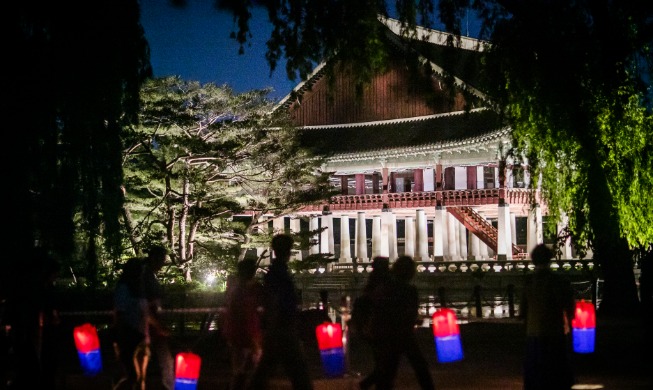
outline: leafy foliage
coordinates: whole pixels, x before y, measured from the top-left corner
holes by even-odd
[[[559,220],[563,214],[569,217],[568,231],[576,247],[594,249],[594,258],[601,266],[606,285],[603,305],[606,311],[634,312],[637,296],[633,274],[632,250],[653,243],[653,230],[648,226],[653,214],[647,194],[653,185],[650,146],[653,140],[650,83],[653,34],[653,7],[650,3],[622,1],[600,2],[570,1],[531,1],[527,3],[502,1],[443,1],[441,5],[471,7],[484,16],[492,44],[486,52],[485,86],[513,127],[514,155],[528,158],[532,176],[541,179],[541,186],[550,214]]]
[[[191,280],[191,267],[230,269],[241,256],[260,227],[267,229],[267,217],[289,212],[302,205],[325,197],[331,192],[325,176],[317,174],[321,161],[299,147],[296,141],[297,133],[280,114],[272,114],[272,102],[266,99],[267,89],[235,94],[227,87],[182,80],[177,77],[149,80],[144,86],[141,94],[142,108],[139,126],[132,127],[124,157],[126,205],[134,223],[129,228],[134,247],[139,247],[143,241],[164,239],[174,251],[173,260],[183,270],[187,280]]]

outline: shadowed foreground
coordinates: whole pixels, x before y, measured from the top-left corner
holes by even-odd
[[[522,388],[521,369],[524,336],[521,323],[517,320],[493,320],[465,323],[460,326],[464,357],[462,361],[450,363],[439,363],[436,358],[433,336],[429,328],[420,328],[418,332],[422,347],[429,361],[436,387],[441,390],[475,389],[492,390],[516,390]],[[653,388],[652,374],[653,370],[652,345],[653,331],[645,329],[640,320],[598,320],[596,334],[596,348],[593,354],[574,354],[577,382],[576,389],[646,390]],[[170,341],[174,351],[193,351],[201,356],[202,362],[198,389],[227,390],[229,374],[229,360],[224,343],[216,331],[195,335],[189,332],[184,336],[176,336]],[[324,379],[318,349],[314,343],[306,343],[306,353],[316,390],[323,389],[345,390],[358,388],[357,384],[361,375],[368,373],[372,367],[371,355],[366,345],[354,338],[350,343],[350,371],[343,379]],[[86,378],[82,376],[70,333],[71,344],[62,349],[60,389],[85,389],[102,390],[110,388],[117,369],[114,358],[107,342],[102,345],[104,368],[103,374],[95,378]],[[402,390],[419,389],[411,368],[406,362],[402,360],[396,388]],[[156,368],[152,364],[148,379],[148,389],[157,389]],[[290,383],[281,379],[271,381],[272,389],[291,389]]]

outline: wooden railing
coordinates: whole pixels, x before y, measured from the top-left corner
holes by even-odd
[[[382,209],[385,204],[390,208],[403,208],[434,207],[439,204],[443,206],[477,206],[491,204],[498,204],[501,197],[509,204],[529,204],[534,190],[519,188],[498,189],[489,189],[453,190],[419,192],[409,192],[378,194],[344,195],[338,195],[330,198],[328,202],[305,206],[302,211],[322,211],[326,205],[332,211],[341,211]]]

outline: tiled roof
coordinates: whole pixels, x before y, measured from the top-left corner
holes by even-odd
[[[301,132],[301,143],[318,154],[331,156],[352,153],[361,153],[401,148],[419,148],[427,145],[458,144],[463,145],[475,139],[480,141],[485,136],[496,134],[503,131],[505,127],[496,113],[487,109],[478,109],[467,112],[460,112],[397,120],[324,126],[314,126],[303,128]]]

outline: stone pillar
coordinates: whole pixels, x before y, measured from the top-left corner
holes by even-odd
[[[415,227],[415,220],[411,217],[405,217],[405,226],[404,249],[404,255],[409,256],[415,258],[415,244],[416,240]]]
[[[488,245],[483,242],[479,240],[479,248],[480,258],[483,259],[489,259],[490,257]]]
[[[428,249],[428,242],[427,221],[424,209],[417,209],[416,212],[416,252],[415,261],[425,261],[429,260]]]
[[[443,255],[445,261],[448,260],[452,260],[449,252],[449,227],[448,229],[449,221],[449,214],[446,210],[446,208],[443,208],[444,211],[442,223],[443,223],[442,228]]]
[[[445,209],[441,206],[436,206],[434,219],[433,222],[433,233],[434,261],[444,261],[444,234],[445,220],[447,213]]]
[[[356,250],[355,255],[356,259],[360,262],[364,262],[368,261],[367,248],[367,236],[365,218],[365,212],[357,212],[356,229],[356,238],[355,236],[356,244]]]
[[[389,236],[390,232],[390,223],[391,211],[383,211],[380,217],[380,256],[390,257],[390,246],[389,248],[390,238]]]
[[[471,254],[469,258],[469,260],[477,260],[481,258],[480,249],[481,240],[474,234],[471,232],[469,232],[469,239],[471,246]]]
[[[333,228],[333,217],[331,213],[321,215],[321,227],[326,229],[322,230],[320,234],[320,253],[327,254],[327,253],[335,255],[335,248]]]
[[[396,215],[388,210],[386,218],[388,219],[388,245],[389,251],[388,256],[390,261],[394,261],[398,258],[397,237],[397,224]]]
[[[320,250],[319,239],[319,234],[310,236],[311,242],[316,242],[309,246],[309,254],[318,254]],[[312,233],[319,230],[319,221],[318,216],[312,215],[309,218],[309,229]]]
[[[349,216],[344,214],[340,216],[340,252],[339,263],[351,263],[352,261],[351,255],[350,238],[349,220]]]
[[[510,209],[508,203],[504,203],[498,205],[498,217],[497,260],[507,260],[512,259],[512,246],[510,220]]]
[[[467,230],[463,223],[458,222],[459,230],[458,240],[459,244],[459,254],[461,258],[461,260],[467,260],[468,256]]]
[[[535,204],[529,211],[527,219],[527,250],[530,257],[530,252],[539,244],[543,243],[543,236],[542,213],[541,208],[539,204]]]
[[[562,250],[561,259],[565,260],[573,258],[570,239],[568,238],[564,240],[564,244],[561,249]],[[557,227],[558,235],[559,236],[563,229],[567,227],[569,222],[569,218],[563,211],[561,214],[561,220]]]
[[[285,233],[285,229],[284,218],[282,215],[281,217],[273,218],[272,221],[273,230],[273,234],[280,234]]]
[[[301,230],[301,219],[296,216],[291,216],[290,219],[290,230],[291,234],[299,234]],[[302,252],[303,251],[299,250],[295,252],[293,252],[293,260],[302,260],[303,256],[302,257]]]
[[[372,253],[371,257],[373,258],[379,256],[383,256],[382,244],[381,221],[381,216],[373,216],[372,229]]]
[[[449,259],[452,261],[456,261],[459,260],[458,255],[458,247],[456,237],[457,225],[457,221],[453,215],[449,213],[447,217],[447,243]]]

